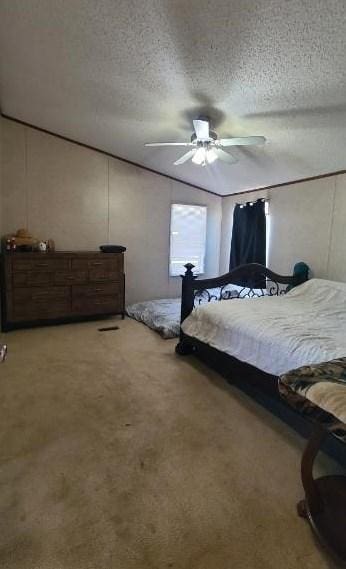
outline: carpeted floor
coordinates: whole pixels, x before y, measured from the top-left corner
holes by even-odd
[[[126,319],[117,331],[100,333],[96,322],[15,332],[6,335],[9,351],[8,359],[0,368],[1,409],[0,528],[0,565],[2,569],[256,569],[331,568],[336,566],[316,544],[307,524],[296,516],[295,503],[303,496],[298,474],[303,443],[300,437],[254,402],[191,358],[182,359],[174,354],[175,340],[165,341],[141,324]]]

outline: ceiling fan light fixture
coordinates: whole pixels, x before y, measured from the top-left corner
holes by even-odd
[[[199,147],[194,155],[192,159],[192,162],[197,165],[204,165],[206,161],[206,149],[203,147]]]
[[[206,154],[206,158],[208,163],[211,164],[216,160],[218,159],[218,158],[217,154],[213,148],[211,148],[207,150]]]

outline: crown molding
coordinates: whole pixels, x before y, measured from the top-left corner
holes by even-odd
[[[202,187],[169,175],[119,156],[90,145],[49,130],[6,114],[0,111],[1,118],[17,123],[35,130],[55,137],[99,153],[112,158],[126,163],[154,174],[159,175],[174,181],[181,183],[194,189],[196,189],[221,198],[221,195]]]
[[[265,186],[257,187],[234,193],[228,194],[223,195],[222,198],[227,197],[236,196],[273,189],[278,188],[284,188],[288,186],[300,183],[312,181],[330,177],[339,175],[346,174],[346,170],[340,170],[338,171],[330,172],[314,176],[303,178],[293,180],[281,183]]]
[[[296,179],[276,184],[258,187],[222,195],[202,187],[153,169],[119,156],[90,145],[38,126],[4,113],[0,111],[0,115],[5,119],[22,125],[66,141],[97,152],[114,159],[118,160],[149,172],[183,184],[194,189],[202,191],[220,198],[243,195],[250,193],[258,192],[278,188],[283,188],[295,184],[317,180],[338,175],[346,174],[346,170],[341,170],[304,178]]]

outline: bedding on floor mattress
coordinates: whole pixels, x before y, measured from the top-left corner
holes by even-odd
[[[158,332],[163,338],[168,339],[179,336],[180,324],[181,300],[178,298],[174,299],[162,299],[140,302],[127,306],[126,311],[128,316],[142,322],[152,329]]]
[[[280,375],[300,366],[324,362],[329,360],[346,356],[346,283],[342,283],[318,279],[312,279],[281,296],[267,296],[259,298],[225,300],[196,308],[181,325],[184,333],[236,358],[252,365],[270,374]]]

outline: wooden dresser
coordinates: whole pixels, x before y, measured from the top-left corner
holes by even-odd
[[[37,325],[80,320],[90,317],[117,314],[124,316],[124,253],[72,252],[23,253],[15,252],[2,254],[1,296],[2,300],[2,330],[6,331],[16,328]]]

